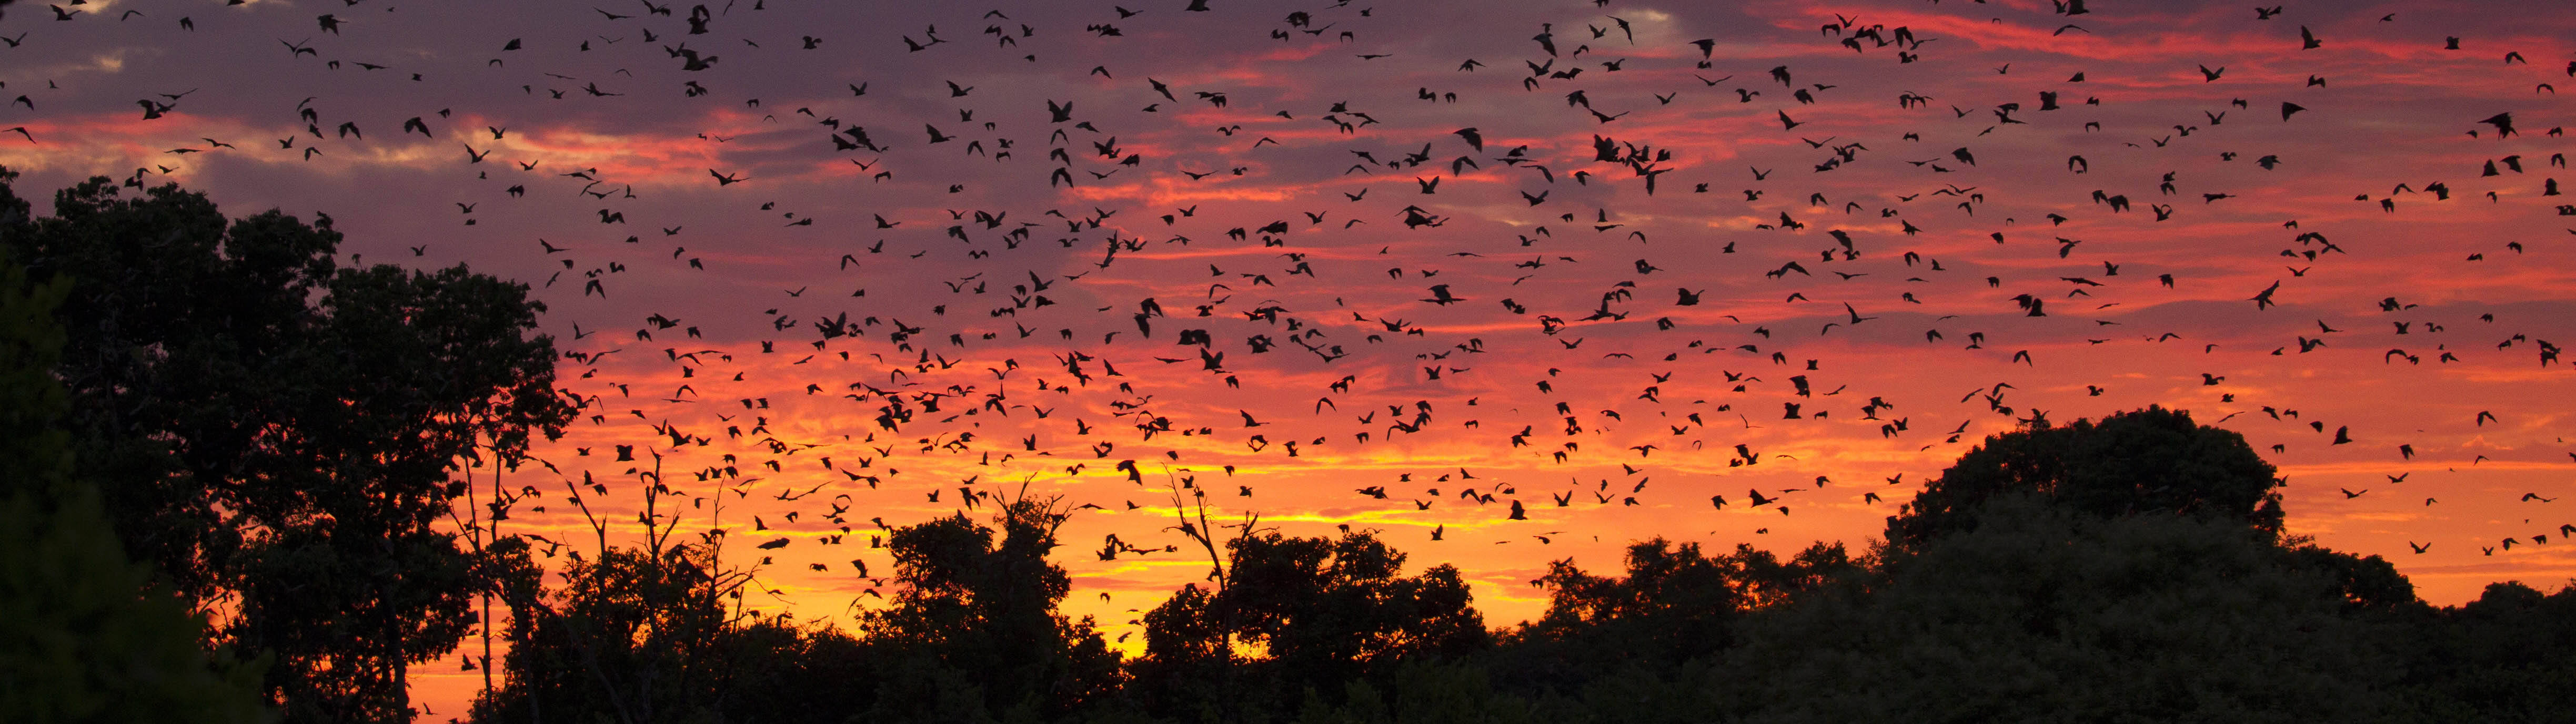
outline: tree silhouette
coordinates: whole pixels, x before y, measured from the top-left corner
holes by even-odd
[[[530,721],[552,716],[603,714],[618,722],[650,722],[703,716],[711,712],[722,686],[718,641],[726,636],[731,619],[726,595],[706,548],[680,544],[658,554],[641,548],[612,548],[592,559],[572,561],[563,573],[564,587],[553,599],[557,606],[518,614],[513,646],[506,657],[510,686],[476,703],[477,720]]]
[[[53,371],[64,337],[51,314],[70,289],[64,280],[38,286],[0,250],[0,457],[10,472],[0,476],[0,709],[10,721],[31,723],[113,721],[260,722],[271,716],[258,702],[258,666],[235,663],[228,652],[208,653],[197,641],[203,621],[191,615],[183,601],[149,589],[150,567],[127,559],[110,528],[94,488],[77,480],[64,420],[69,402]],[[0,234],[10,233],[7,217],[24,209],[0,203]]]
[[[2576,679],[2576,580],[2548,594],[2516,581],[2491,583],[2474,602],[2414,617],[2409,637],[2403,640],[2410,657],[2405,666],[2406,680],[2400,692],[2405,698],[2401,716],[2419,721],[2514,723],[2565,718],[2565,683]]]
[[[1890,547],[1874,575],[1853,577],[1801,602],[1748,620],[1745,645],[1707,679],[1732,685],[1702,700],[1704,706],[1740,712],[1744,721],[2361,721],[2384,711],[2399,667],[2383,624],[2343,615],[2336,582],[2323,572],[2292,565],[2266,535],[2235,520],[2181,516],[2099,517],[2025,490],[1988,499],[1958,532],[1908,548]]]
[[[1975,509],[1988,499],[2010,492],[2033,491],[2055,504],[2101,517],[2166,512],[2237,521],[2276,535],[2283,519],[2273,471],[2236,432],[2194,424],[2187,413],[2152,407],[2110,415],[2097,423],[2085,419],[2059,428],[2040,418],[2021,429],[1989,437],[1928,485],[1901,513],[1888,519],[1886,538],[1892,543],[1911,546],[1973,526]]]
[[[699,721],[839,722],[867,707],[875,688],[852,683],[873,681],[891,665],[866,644],[830,626],[803,626],[787,615],[762,616],[741,603],[757,569],[727,566],[720,558],[727,531],[715,528],[685,542],[664,535],[674,528],[646,512],[637,519],[646,532],[639,546],[609,546],[604,529],[592,558],[572,549],[559,587],[547,589],[544,570],[530,557],[529,535],[499,536],[476,562],[489,569],[475,575],[510,609],[509,651],[502,660],[503,685],[484,691],[472,705],[476,721],[541,721],[566,718],[620,722]],[[638,477],[658,481],[659,465]]]
[[[2389,562],[2377,555],[2362,556],[2328,549],[2315,545],[2304,537],[2295,536],[2283,541],[2290,566],[2319,573],[2334,583],[2338,598],[2348,612],[2383,614],[2420,614],[2424,604],[2416,595],[2413,584]]]
[[[901,586],[888,608],[866,612],[860,626],[868,641],[893,663],[878,691],[870,718],[942,721],[970,711],[1056,716],[1114,691],[1119,682],[1117,660],[1088,619],[1069,620],[1055,609],[1070,589],[1070,577],[1044,557],[1058,545],[1055,534],[1068,515],[1057,497],[1034,498],[1023,496],[1000,503],[994,519],[1001,533],[959,514],[897,529],[887,540]]]
[[[310,226],[275,210],[230,222],[203,196],[166,184],[129,199],[108,179],[95,178],[56,194],[54,217],[34,219],[5,183],[0,183],[0,244],[37,274],[74,283],[59,312],[69,339],[55,373],[71,392],[74,447],[98,482],[116,531],[128,549],[152,562],[168,585],[199,603],[234,599],[226,637],[246,651],[274,655],[265,684],[292,721],[408,721],[406,666],[451,650],[473,621],[466,599],[477,587],[472,559],[434,525],[464,489],[448,473],[482,441],[503,452],[524,449],[532,431],[552,435],[570,418],[569,406],[552,395],[552,342],[529,335],[541,305],[525,300],[525,287],[454,268],[426,274],[389,267],[342,268],[334,258],[339,238],[326,215]]]
[[[1816,544],[1785,561],[1771,553],[1740,543],[1732,554],[1709,558],[1696,543],[1675,544],[1659,537],[1629,546],[1624,577],[1589,575],[1569,559],[1550,562],[1548,574],[1533,582],[1550,591],[1550,605],[1545,615],[1518,628],[1508,637],[1512,651],[1504,658],[1509,680],[1518,685],[1558,687],[1586,680],[1586,673],[1613,670],[1630,664],[1669,667],[1719,654],[1735,644],[1734,624],[1748,611],[1787,603],[1791,597],[1859,567],[1839,544]]]
[[[1339,540],[1285,536],[1273,530],[1255,534],[1248,533],[1228,541],[1228,578],[1222,588],[1211,591],[1189,586],[1146,615],[1148,655],[1135,666],[1146,690],[1166,709],[1216,712],[1270,705],[1309,686],[1338,691],[1343,682],[1382,674],[1400,662],[1464,656],[1486,648],[1491,639],[1456,568],[1442,563],[1411,577],[1400,575],[1406,557],[1366,531],[1345,533]]]

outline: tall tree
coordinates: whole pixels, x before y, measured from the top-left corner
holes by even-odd
[[[274,654],[266,686],[292,720],[407,721],[406,666],[447,653],[474,623],[467,601],[477,566],[436,523],[464,489],[450,474],[480,439],[502,453],[524,449],[531,434],[558,434],[571,409],[552,394],[552,341],[531,334],[542,305],[526,299],[524,286],[454,268],[427,273],[389,267],[341,268],[334,255],[341,238],[326,215],[309,225],[275,210],[230,222],[202,195],[165,184],[127,199],[111,180],[96,178],[57,193],[52,218],[33,218],[5,183],[0,188],[0,242],[39,275],[73,281],[60,315],[70,335],[57,374],[72,394],[75,444],[95,472],[120,539],[201,606],[230,598],[227,639],[251,652]]]
[[[65,281],[36,285],[0,251],[0,457],[9,472],[0,475],[0,709],[10,721],[36,723],[108,721],[262,722],[270,717],[258,699],[258,669],[217,651],[211,660],[198,641],[204,624],[181,600],[149,588],[150,567],[128,560],[109,526],[95,490],[77,480],[68,432],[62,427],[69,401],[52,370],[64,340],[52,311],[70,289]]]

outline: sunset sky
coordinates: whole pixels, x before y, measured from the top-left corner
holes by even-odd
[[[874,537],[960,508],[962,493],[1053,495],[1076,506],[1055,559],[1075,575],[1068,609],[1136,651],[1142,610],[1208,570],[1175,527],[1173,496],[1204,492],[1210,516],[1306,536],[1373,528],[1421,566],[1459,565],[1494,627],[1536,616],[1545,593],[1529,585],[1553,559],[1616,572],[1624,545],[1650,537],[1791,551],[1820,539],[1865,548],[1897,507],[1971,445],[2037,414],[2061,422],[2159,404],[2241,433],[2283,474],[2290,529],[2332,548],[2389,557],[2433,604],[2458,604],[2498,579],[2553,586],[2574,575],[2576,372],[2555,351],[2576,333],[2576,197],[2557,197],[2576,76],[2576,9],[2550,3],[2288,2],[2277,13],[2242,3],[2094,0],[2069,16],[2048,1],[1274,3],[1239,0],[960,4],[777,0],[555,3],[92,0],[8,5],[0,27],[0,162],[30,199],[94,175],[201,190],[236,217],[271,208],[334,223],[349,261],[471,269],[528,283],[582,419],[502,483],[536,488],[503,526],[587,551],[596,545],[571,492],[629,543],[657,454],[681,538],[724,529],[726,563],[758,567],[751,607],[846,625],[893,567]],[[447,659],[415,672],[415,695],[445,719],[482,683]],[[1150,552],[1101,556],[1109,537]]]

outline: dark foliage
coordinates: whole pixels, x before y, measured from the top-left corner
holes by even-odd
[[[128,559],[113,533],[95,490],[79,477],[64,419],[69,410],[67,395],[52,374],[65,336],[52,313],[70,289],[67,282],[36,284],[0,250],[0,459],[9,467],[0,477],[0,711],[8,721],[35,723],[108,721],[261,722],[273,717],[258,701],[260,664],[240,664],[227,651],[208,652],[199,641],[205,621],[192,615],[183,601],[150,587],[151,568]],[[7,233],[13,208],[0,203],[0,233]]]
[[[1992,436],[1929,484],[1900,515],[1890,517],[1886,536],[1891,543],[1910,546],[1973,527],[1976,509],[1989,499],[2012,492],[2036,492],[2058,507],[2105,517],[2157,512],[2174,513],[2241,522],[2258,530],[2278,534],[2283,518],[2273,469],[2235,432],[2194,424],[2187,412],[2151,408],[2110,415],[2098,423],[2083,419],[2060,428],[2040,418],[2023,429]]]
[[[95,178],[56,194],[53,216],[39,218],[0,181],[0,246],[37,278],[71,284],[57,314],[67,334],[53,375],[69,390],[69,448],[81,461],[125,550],[153,564],[160,585],[204,610],[230,602],[220,638],[248,653],[270,657],[265,688],[291,721],[410,721],[404,680],[407,666],[452,651],[474,621],[468,602],[483,566],[435,526],[465,489],[449,475],[461,461],[488,452],[509,456],[525,448],[531,434],[554,434],[570,418],[569,406],[552,394],[552,342],[530,334],[541,306],[525,299],[526,287],[455,268],[425,274],[391,267],[343,268],[334,258],[340,237],[326,216],[310,225],[275,211],[230,221],[201,195],[168,184],[125,198],[116,182]]]
[[[721,573],[704,546],[675,546],[658,555],[644,549],[614,548],[590,560],[576,560],[565,572],[566,585],[543,601],[515,601],[516,625],[505,666],[508,685],[480,699],[473,710],[477,721],[838,721],[867,700],[851,682],[871,679],[878,667],[861,655],[851,637],[829,628],[806,629],[789,620],[739,617],[731,607],[741,576]]]
[[[1137,691],[1153,708],[1202,718],[1245,719],[1280,710],[1312,689],[1339,693],[1343,683],[1382,676],[1402,662],[1452,661],[1485,649],[1491,640],[1456,569],[1443,563],[1410,577],[1400,575],[1406,557],[1367,532],[1348,532],[1339,539],[1294,537],[1268,532],[1229,540],[1226,584],[1212,592],[1192,585],[1146,615],[1148,654],[1134,664]]]
[[[1628,548],[1626,576],[1610,577],[1587,574],[1570,559],[1551,562],[1548,575],[1533,582],[1550,590],[1551,602],[1547,614],[1512,631],[1498,663],[1514,685],[1564,689],[1605,671],[1672,667],[1713,656],[1736,645],[1736,624],[1750,611],[1779,604],[1857,566],[1840,545],[1815,545],[1784,562],[1769,552],[1740,544],[1732,554],[1708,558],[1696,543],[1674,544],[1659,537]]]
[[[1070,621],[1055,609],[1070,589],[1070,577],[1044,558],[1057,544],[1055,532],[1067,516],[1054,499],[1022,498],[1004,503],[995,518],[1002,535],[959,514],[899,529],[888,539],[904,586],[888,609],[870,611],[861,625],[869,643],[887,663],[868,719],[876,721],[958,721],[974,712],[987,712],[1010,719],[1055,718],[1111,694],[1119,683],[1118,662],[1088,620]]]
[[[2576,612],[2576,583],[2547,594],[2518,582],[2491,583],[2479,599],[2459,607],[2427,612],[2408,627],[2411,635],[2401,642],[2410,650],[2402,691],[2405,718],[2421,721],[2508,723],[2546,721],[2567,717],[2562,695],[2576,678]]]

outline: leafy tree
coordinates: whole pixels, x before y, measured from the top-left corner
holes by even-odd
[[[70,289],[63,280],[37,286],[0,251],[0,456],[11,472],[0,476],[0,709],[11,721],[32,723],[115,721],[258,722],[271,718],[258,698],[259,666],[236,663],[227,652],[208,653],[198,645],[203,622],[168,593],[149,590],[150,568],[127,559],[109,526],[95,490],[75,479],[69,434],[62,428],[68,398],[51,373],[64,339],[51,314]],[[0,217],[15,210],[0,204]],[[12,225],[0,218],[0,234]]]
[[[38,274],[75,283],[60,312],[69,340],[55,374],[70,389],[74,446],[96,477],[115,530],[127,549],[154,564],[161,580],[205,609],[220,598],[234,601],[224,636],[243,650],[275,655],[265,685],[293,720],[407,721],[406,666],[450,651],[473,622],[467,602],[478,566],[435,523],[464,491],[449,472],[480,445],[507,455],[524,449],[531,433],[557,434],[571,410],[552,394],[551,340],[528,335],[542,306],[525,299],[525,287],[455,268],[427,274],[388,267],[342,268],[333,256],[340,238],[326,215],[310,226],[276,210],[229,222],[203,195],[164,185],[126,199],[108,179],[96,178],[57,193],[52,218],[33,218],[5,183],[0,183],[0,243]]]
[[[1748,611],[1787,603],[1792,596],[1859,567],[1839,544],[1816,544],[1785,561],[1770,552],[1740,543],[1732,554],[1709,558],[1696,543],[1674,544],[1660,537],[1629,546],[1623,578],[1587,574],[1570,559],[1551,562],[1548,574],[1533,582],[1551,592],[1548,612],[1511,633],[1503,662],[1514,683],[1566,689],[1606,671],[1632,666],[1663,670],[1719,654],[1736,644],[1732,625]]]
[[[478,721],[523,721],[600,716],[615,722],[647,722],[711,718],[726,687],[724,642],[738,634],[726,601],[741,579],[716,574],[709,547],[677,544],[658,554],[646,549],[612,547],[590,560],[574,559],[563,573],[564,587],[552,595],[553,607],[540,602],[514,614],[513,644],[505,659],[509,685],[480,699],[474,708]]]
[[[887,540],[901,588],[887,609],[869,611],[862,620],[861,632],[889,663],[868,720],[925,721],[979,720],[1001,714],[1018,718],[1059,716],[1114,692],[1119,683],[1118,661],[1087,618],[1074,622],[1056,611],[1070,587],[1070,577],[1044,557],[1057,545],[1056,532],[1068,515],[1054,498],[1023,497],[1002,503],[994,518],[1001,534],[960,514],[897,529]]]
[[[760,617],[737,627],[723,641],[725,689],[718,699],[720,720],[747,722],[812,722],[816,724],[842,724],[851,720],[852,712],[867,710],[876,691],[865,683],[878,679],[885,663],[866,642],[830,626],[800,626],[791,617]]]
[[[1238,637],[1259,646],[1293,678],[1329,680],[1368,671],[1383,662],[1471,652],[1488,644],[1481,616],[1471,607],[1472,597],[1454,565],[1442,564],[1411,577],[1399,576],[1406,557],[1368,532],[1347,533],[1339,539],[1289,537],[1273,532],[1232,542],[1231,583],[1213,598],[1222,618],[1231,618]]]
[[[2236,521],[2182,516],[2098,517],[2028,491],[1986,500],[1964,530],[1911,548],[1889,548],[1875,575],[1852,577],[1800,602],[1748,619],[1744,647],[1690,690],[1711,692],[1682,710],[1728,710],[1748,721],[2363,721],[2383,714],[2398,667],[2385,624],[2343,615],[2332,577],[2288,561],[2265,535]]]
[[[2293,566],[2318,572],[2335,584],[2335,597],[2347,613],[2402,614],[2421,614],[2427,607],[2416,595],[2412,583],[2395,569],[2394,565],[2377,555],[2363,556],[2328,549],[2312,544],[2305,536],[2293,536],[2283,541],[2283,552]]]
[[[1273,531],[1229,540],[1226,585],[1212,592],[1190,586],[1146,616],[1148,653],[1136,668],[1163,708],[1211,711],[1269,706],[1309,686],[1337,693],[1345,682],[1381,675],[1399,663],[1463,656],[1484,649],[1491,642],[1468,588],[1453,565],[1440,564],[1411,577],[1399,575],[1406,557],[1367,532],[1348,532],[1339,539],[1291,537]]]
[[[2498,724],[2564,719],[2566,710],[2565,693],[2576,681],[2576,580],[2548,594],[2516,581],[2489,584],[2478,600],[2420,617],[2406,643],[2405,713],[2414,720]]]
[[[2158,512],[2177,513],[2238,522],[2277,535],[2283,519],[2274,472],[2236,432],[2194,424],[2187,413],[2151,406],[2146,409],[2113,414],[2096,423],[2085,419],[2059,428],[2040,417],[2023,429],[1992,436],[1931,482],[1901,514],[1888,518],[1887,541],[1911,547],[1967,528],[1980,518],[1973,511],[1988,499],[2012,492],[2033,491],[2053,503],[2100,517]]]
[[[546,386],[551,381],[551,345],[520,340],[535,319],[522,287],[452,268],[427,275],[383,266],[335,274],[302,337],[307,344],[273,363],[291,367],[301,381],[273,401],[298,428],[293,434],[263,440],[250,477],[271,490],[255,502],[274,507],[251,510],[266,529],[249,537],[234,569],[243,612],[233,634],[245,644],[281,654],[272,678],[299,708],[311,705],[317,719],[408,720],[400,695],[404,666],[450,652],[476,621],[469,600],[477,588],[472,557],[458,548],[454,534],[434,527],[463,489],[447,473],[485,437],[502,450],[523,449],[530,424],[561,425],[564,417]]]

